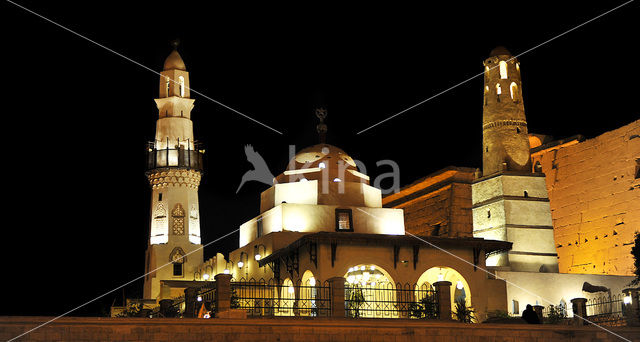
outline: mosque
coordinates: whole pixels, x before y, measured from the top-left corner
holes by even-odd
[[[571,189],[565,169],[576,167],[562,153],[590,142],[579,137],[561,141],[528,132],[521,90],[520,63],[504,47],[493,49],[485,62],[483,121],[483,168],[448,167],[415,182],[383,198],[380,190],[370,185],[368,176],[358,171],[353,158],[340,148],[325,143],[322,137],[327,128],[321,123],[318,127],[322,143],[298,151],[270,188],[261,193],[259,214],[240,226],[239,247],[226,257],[219,253],[209,260],[203,260],[199,217],[198,188],[202,173],[203,150],[194,139],[191,114],[195,101],[190,98],[189,74],[179,53],[175,48],[166,59],[160,80],[155,140],[148,147],[147,176],[152,189],[149,244],[146,252],[145,301],[151,305],[183,294],[185,288],[211,281],[216,274],[228,273],[235,279],[272,279],[279,284],[312,283],[337,277],[372,288],[397,284],[432,285],[440,281],[450,281],[451,298],[462,298],[475,309],[480,320],[490,311],[500,310],[519,315],[526,304],[565,305],[573,298],[584,297],[590,293],[587,284],[606,287],[610,293],[619,293],[633,280],[628,269],[615,273],[610,267],[586,268],[573,267],[577,251],[561,253],[571,238],[566,229],[580,230],[567,210],[585,213],[582,207],[566,208],[565,192]],[[640,222],[640,138],[639,120],[622,128],[623,146],[617,156],[625,160],[615,165],[625,193],[615,197],[618,227],[616,237],[605,238],[595,223],[588,231],[611,243],[629,238]],[[582,204],[587,212],[595,200],[586,203],[574,197],[574,204]],[[599,215],[610,221],[609,212],[600,210]]]

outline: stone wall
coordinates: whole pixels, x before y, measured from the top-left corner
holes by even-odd
[[[561,273],[581,273],[623,275],[633,275],[633,259],[630,253],[635,232],[640,230],[640,179],[638,173],[640,154],[640,119],[620,128],[603,134],[595,138],[582,141],[564,141],[560,144],[552,142],[532,149],[532,160],[534,167],[538,164],[546,175],[546,183],[550,199],[557,252],[559,257],[559,268]]]
[[[383,198],[383,206],[404,210],[405,226],[405,231],[415,235],[430,236],[465,237],[472,236],[473,225],[471,211],[471,182],[473,181],[475,169],[458,167],[449,167],[438,171],[403,188],[397,193],[391,194]]]
[[[83,318],[65,317],[54,321],[18,339],[25,342],[30,341],[179,341],[183,342],[198,341],[383,341],[458,341],[463,342],[520,341],[580,341],[584,342],[599,341],[620,341],[622,337],[631,340],[640,340],[640,328],[611,328],[610,333],[595,327],[578,327],[557,325],[493,324],[467,324],[410,320],[376,319],[341,320],[331,319],[159,319],[133,318]],[[27,331],[52,319],[52,317],[0,317],[0,340],[10,340]]]

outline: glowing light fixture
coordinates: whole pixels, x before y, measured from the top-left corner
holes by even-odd
[[[341,179],[340,178],[336,178],[332,181],[337,182],[341,182]]]
[[[225,274],[230,274],[230,273],[229,269],[224,269],[223,272]]]
[[[241,269],[244,265],[245,264],[241,261],[240,260],[237,264],[239,269],[240,268]]]
[[[208,280],[210,276],[209,274],[205,273],[202,278],[205,280]]]
[[[309,180],[305,178],[303,178],[298,181],[300,182],[306,182]]]
[[[200,302],[202,301],[202,298],[199,294],[197,297],[197,301]]]
[[[261,259],[261,255],[260,254],[256,254],[255,256],[255,260],[258,261]]]
[[[290,285],[288,288],[288,292],[289,294],[293,294],[295,292],[294,287]]]
[[[460,290],[464,288],[464,286],[462,282],[463,281],[458,280],[456,285],[457,289],[461,289]]]
[[[314,286],[316,285],[316,281],[314,277],[311,277],[309,280],[309,284],[310,286]]]
[[[322,169],[326,168],[326,164],[324,162],[320,162],[318,166],[318,167]]]
[[[632,297],[630,296],[625,296],[623,299],[623,303],[626,304],[631,304],[632,302]]]

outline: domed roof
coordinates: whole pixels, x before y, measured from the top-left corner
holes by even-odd
[[[186,71],[186,66],[183,60],[177,50],[174,49],[166,59],[164,63],[164,70],[174,70],[174,69]]]
[[[506,55],[511,56],[511,53],[503,46],[499,46],[490,51],[490,56],[492,57],[502,55]]]
[[[313,165],[323,161],[331,162],[332,161],[336,162],[342,161],[346,163],[348,168],[357,168],[355,161],[341,149],[335,146],[327,144],[317,144],[303,149],[296,154],[294,158],[296,164],[302,164],[309,163]]]

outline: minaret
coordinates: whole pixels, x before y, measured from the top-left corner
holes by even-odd
[[[528,134],[521,89],[521,82],[519,62],[503,47],[499,47],[491,51],[490,56],[484,62],[485,70],[483,120],[483,175],[486,176],[503,170],[518,171],[531,171],[530,151]]]
[[[485,81],[483,111],[483,176],[475,180],[472,186],[472,205],[474,237],[513,242],[512,249],[487,256],[486,265],[514,271],[543,272],[557,272],[558,268],[550,206],[546,187],[544,174],[532,172],[527,126],[521,92],[520,64],[503,46],[492,50],[489,58],[484,61],[485,71]]]
[[[159,98],[155,99],[159,113],[156,128],[155,140],[149,144],[147,170],[146,174],[152,189],[151,194],[151,219],[149,243],[146,254],[146,272],[170,263],[145,277],[144,292],[144,299],[161,299],[169,294],[161,293],[160,280],[193,280],[196,269],[203,261],[203,252],[201,247],[198,193],[202,170],[202,151],[194,140],[191,116],[194,100],[190,98],[189,75],[175,43],[174,49],[164,62],[164,70],[160,73]]]

